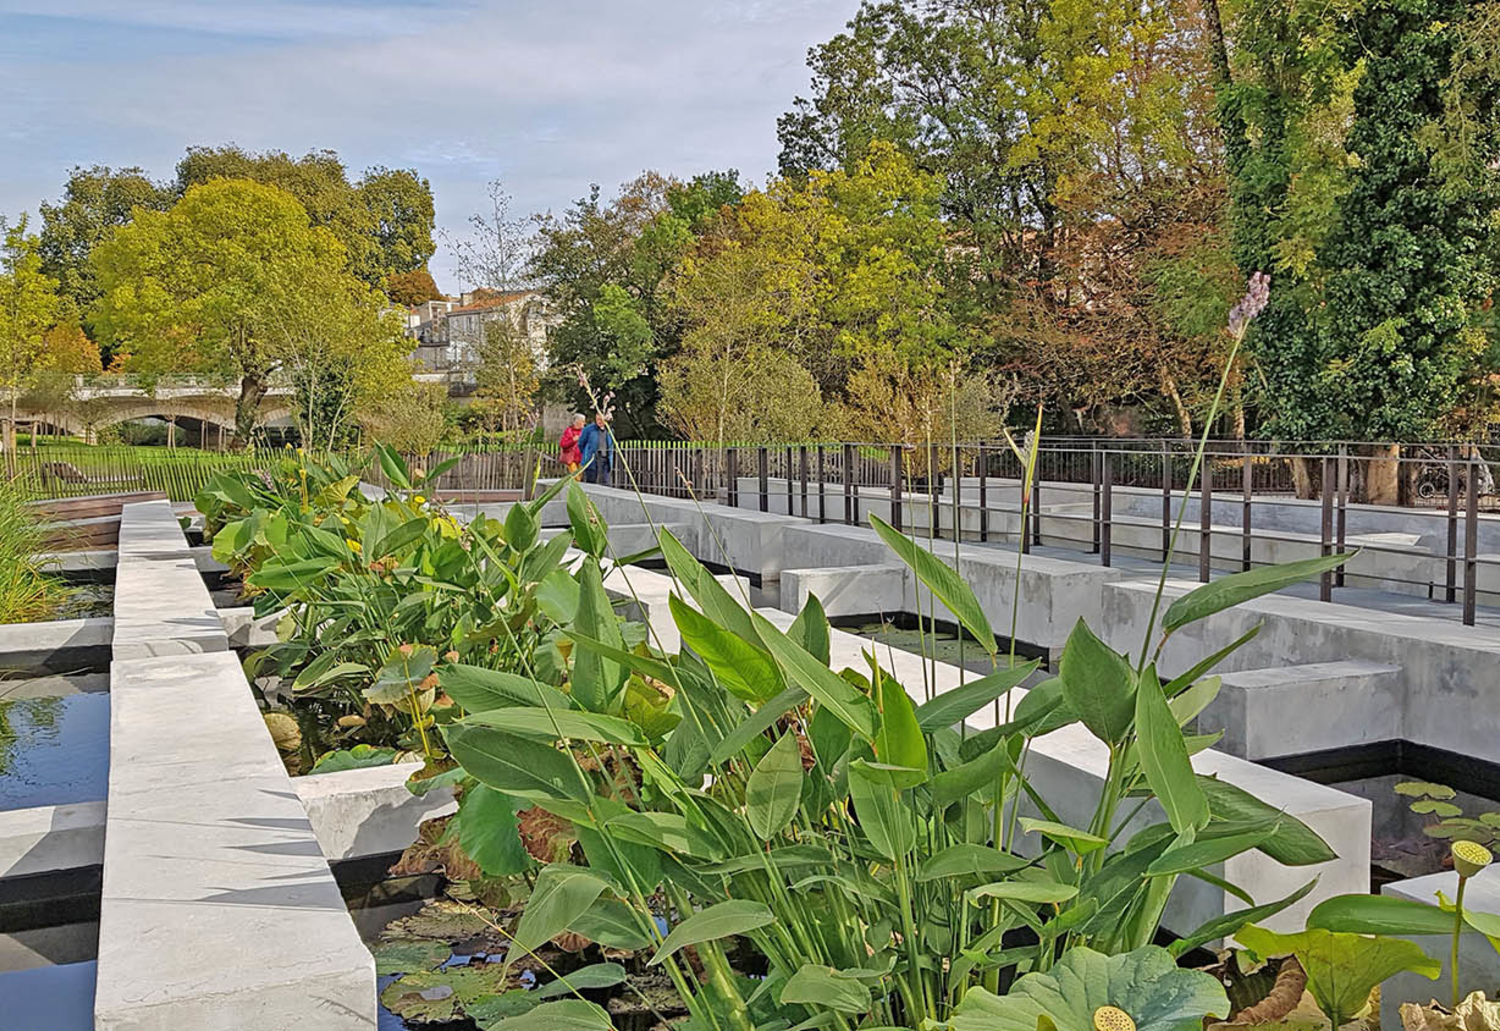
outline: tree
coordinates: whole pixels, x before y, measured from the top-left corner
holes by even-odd
[[[467,220],[470,230],[469,235],[460,237],[443,232],[443,238],[454,258],[458,276],[463,284],[473,289],[486,289],[504,293],[526,288],[528,284],[528,264],[535,251],[536,244],[531,219],[513,215],[511,211],[512,197],[505,189],[502,181],[497,179],[487,184],[486,193],[488,210],[471,214]]]
[[[129,223],[136,209],[163,211],[175,200],[171,188],[153,181],[138,167],[115,169],[99,166],[73,168],[64,186],[63,195],[55,205],[44,202],[39,206],[42,222],[40,249],[43,273],[58,280],[59,292],[81,312],[86,312],[99,295],[89,258],[92,249],[117,227]]]
[[[307,323],[324,305],[334,309],[358,296],[347,272],[344,250],[330,230],[313,225],[298,200],[280,188],[243,180],[216,180],[191,188],[168,212],[143,212],[93,251],[94,268],[102,293],[93,313],[103,340],[131,355],[129,368],[153,374],[195,370],[222,374],[239,380],[235,430],[240,444],[249,442],[272,374],[308,343]]]
[[[368,436],[405,453],[427,454],[440,443],[447,426],[445,407],[448,403],[446,387],[440,383],[419,382],[408,379],[404,384],[378,398],[361,416],[361,425]]]
[[[45,332],[53,324],[58,308],[57,281],[42,271],[39,237],[27,233],[28,219],[23,215],[14,226],[0,219],[0,230],[4,235],[3,249],[0,253],[0,384],[9,398],[9,411],[0,443],[7,455],[8,472],[13,477],[16,473],[15,461],[16,431],[20,396],[30,385],[43,363]]]
[[[333,150],[317,150],[295,159],[284,151],[248,152],[235,145],[219,147],[191,147],[177,166],[175,188],[180,197],[193,187],[219,178],[249,180],[281,188],[300,202],[314,226],[328,228],[343,247],[352,273],[371,286],[381,287],[388,276],[422,267],[435,250],[432,238],[434,211],[430,185],[413,171],[371,168],[358,183],[350,183],[344,163]]]
[[[406,272],[397,273],[388,277],[385,284],[385,291],[392,304],[407,307],[412,307],[433,300],[443,300],[444,296],[438,288],[430,272],[425,267]]]
[[[539,386],[537,360],[531,341],[519,325],[507,315],[484,323],[484,338],[478,348],[474,406],[491,427],[510,434],[534,422],[536,394]]]

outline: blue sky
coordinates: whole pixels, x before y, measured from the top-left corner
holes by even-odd
[[[857,7],[857,0],[474,0],[191,2],[187,0],[0,0],[0,213],[13,217],[59,195],[68,168],[80,164],[137,165],[164,179],[188,145],[235,142],[249,149],[337,149],[355,175],[367,166],[415,167],[433,183],[440,226],[461,233],[467,214],[482,207],[485,183],[501,177],[520,211],[560,210],[597,181],[608,193],[649,167],[681,175],[731,166],[756,183],[776,166],[775,120],[797,94],[807,94],[806,49],[838,32]],[[442,246],[432,262],[441,287],[455,289],[450,256]]]

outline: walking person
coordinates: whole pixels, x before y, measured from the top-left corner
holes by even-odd
[[[577,413],[573,417],[569,426],[564,429],[560,441],[560,459],[570,474],[576,477],[581,467],[583,460],[579,440],[586,423],[586,417],[581,413]]]
[[[609,486],[615,453],[613,436],[609,428],[607,417],[603,411],[596,411],[593,422],[583,428],[579,441],[586,483]]]

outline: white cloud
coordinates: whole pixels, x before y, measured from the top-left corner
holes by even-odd
[[[335,148],[356,171],[371,164],[415,167],[432,181],[442,226],[461,231],[466,214],[480,206],[485,181],[501,176],[523,210],[560,209],[599,181],[607,192],[649,167],[686,175],[708,168],[734,167],[757,181],[776,164],[775,119],[806,86],[805,49],[839,31],[858,0],[621,0],[491,3],[480,5],[289,3],[209,5],[161,0],[129,8],[102,0],[59,0],[45,9],[50,17],[126,19],[153,32],[131,34],[132,45],[107,61],[73,59],[65,46],[31,55],[25,68],[0,71],[0,134],[20,142],[7,150],[0,182],[0,210],[20,210],[56,193],[68,166],[75,163],[141,164],[166,177],[185,146],[233,141],[250,148]],[[255,37],[260,41],[165,55],[152,51],[152,33],[184,31]],[[0,0],[0,11],[42,8],[35,0]],[[433,261],[441,278],[450,263],[442,252]]]

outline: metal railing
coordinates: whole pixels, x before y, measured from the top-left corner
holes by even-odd
[[[1020,527],[1022,461],[1007,442],[937,443],[914,446],[847,442],[717,447],[699,443],[623,443],[619,449],[632,481],[616,473],[615,485],[678,497],[694,496],[736,506],[797,515],[822,523],[864,524],[872,511],[904,530],[951,539],[956,526],[964,540],[1087,552],[1106,566],[1133,559],[1160,562],[1167,557],[1197,447],[1194,441],[1046,438],[1040,442],[1025,527]],[[1500,464],[1500,446],[1440,443],[1391,446],[1328,441],[1291,447],[1261,441],[1216,441],[1208,445],[1173,553],[1173,563],[1196,561],[1198,578],[1206,582],[1215,571],[1246,570],[1292,557],[1336,554],[1357,547],[1360,558],[1320,577],[1319,597],[1331,601],[1336,588],[1358,588],[1427,597],[1460,607],[1463,623],[1474,625],[1481,593],[1489,605],[1500,605],[1500,519],[1495,470]]]

